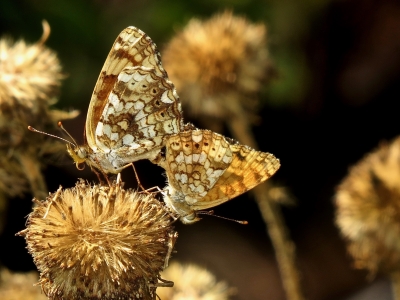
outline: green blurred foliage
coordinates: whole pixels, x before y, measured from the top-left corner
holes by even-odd
[[[46,0],[1,0],[0,5],[0,35],[7,34],[16,39],[23,38],[33,43],[41,37],[41,22],[44,18],[49,22],[52,32],[47,44],[58,53],[67,77],[63,84],[58,107],[67,108],[78,108],[84,112],[88,106],[90,97],[102,65],[115,38],[122,29],[130,25],[134,25],[149,34],[162,52],[162,47],[176,31],[183,27],[193,17],[205,19],[218,12],[228,9],[233,10],[236,14],[245,16],[253,21],[267,23],[271,54],[279,76],[263,92],[263,103],[276,106],[297,106],[303,101],[310,86],[309,73],[304,51],[304,42],[320,12],[326,5],[328,0],[321,1],[313,0],[302,1],[290,0],[263,0],[183,1],[164,1],[148,0],[144,1],[124,0],[60,0],[56,1]]]

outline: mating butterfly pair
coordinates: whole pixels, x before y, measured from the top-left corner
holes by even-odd
[[[219,134],[206,130],[194,129],[183,124],[181,105],[175,89],[162,66],[159,53],[153,41],[142,31],[134,27],[128,27],[119,34],[105,62],[95,87],[90,103],[86,121],[86,143],[82,146],[71,147],[67,144],[68,151],[77,165],[84,162],[104,173],[119,173],[123,168],[140,159],[148,159],[164,168],[168,179],[168,185],[164,194],[164,201],[169,208],[178,214],[184,223],[192,223],[197,221],[196,211],[213,207],[229,200],[245,192],[271,177],[280,168],[280,162],[274,155],[258,151],[230,140]]]

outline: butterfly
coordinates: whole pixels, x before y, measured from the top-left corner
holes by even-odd
[[[125,167],[135,161],[142,159],[154,159],[158,154],[166,136],[180,132],[183,128],[181,105],[174,86],[162,66],[159,52],[151,39],[140,29],[130,26],[123,30],[116,39],[102,69],[94,89],[88,110],[85,128],[85,145],[67,144],[67,150],[75,162],[78,168],[80,164],[85,163],[105,173],[118,173]]]
[[[255,150],[211,131],[198,129],[185,131],[169,136],[163,149],[156,160],[157,164],[166,170],[168,184],[164,193],[164,202],[172,211],[176,212],[182,222],[186,224],[194,223],[199,220],[196,212],[219,205],[249,190],[271,177],[280,168],[280,161],[272,154]]]

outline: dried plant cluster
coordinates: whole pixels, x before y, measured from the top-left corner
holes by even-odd
[[[123,189],[121,184],[114,183],[110,186],[89,186],[81,180],[74,188],[57,191],[49,196],[45,202],[36,200],[36,206],[28,218],[27,228],[18,234],[25,237],[30,252],[40,273],[40,283],[46,295],[51,299],[152,299],[158,284],[159,274],[167,265],[177,234],[171,226],[171,217],[162,204],[151,196]]]
[[[355,267],[366,269],[374,275],[378,272],[390,273],[399,270],[400,260],[400,171],[400,136],[389,143],[383,144],[376,150],[367,155],[359,162],[351,168],[348,175],[339,186],[336,195],[337,214],[336,221],[343,235],[348,242],[348,249],[355,261]]]
[[[247,19],[235,16],[230,12],[225,12],[204,21],[192,19],[187,26],[170,41],[163,52],[163,62],[182,99],[182,103],[187,113],[200,119],[217,118],[225,119],[239,114],[243,114],[243,110],[253,117],[257,102],[256,97],[261,88],[271,77],[272,64],[268,52],[266,41],[266,27],[262,24],[252,24]]]
[[[47,298],[42,292],[39,286],[35,285],[38,279],[38,273],[33,271],[26,273],[17,273],[11,272],[5,268],[0,271],[0,299],[5,300],[46,300]]]
[[[231,288],[223,281],[217,281],[216,277],[206,269],[193,264],[181,264],[177,262],[174,262],[162,273],[163,277],[170,279],[174,282],[174,286],[168,289],[162,288],[158,289],[157,293],[160,298],[164,300],[180,300],[184,299],[197,300],[228,300],[232,294],[234,294],[235,290]]]
[[[51,110],[63,75],[56,55],[43,45],[47,35],[46,31],[41,41],[29,46],[22,42],[13,43],[6,41],[0,43],[0,132],[4,137],[0,150],[9,151],[0,158],[8,157],[0,166],[0,188],[12,197],[30,189],[36,197],[34,210],[29,216],[26,229],[18,234],[25,237],[28,248],[40,273],[39,283],[48,299],[155,299],[157,287],[172,286],[173,282],[161,280],[160,273],[168,264],[177,236],[171,225],[172,216],[192,222],[198,221],[196,211],[211,208],[253,188],[271,177],[279,168],[280,162],[274,155],[258,151],[210,131],[197,129],[191,124],[184,125],[179,98],[162,65],[156,46],[144,32],[132,26],[122,31],[116,40],[107,58],[96,85],[90,102],[86,124],[85,145],[79,146],[74,141],[67,145],[68,151],[78,166],[84,162],[107,179],[107,186],[90,186],[81,180],[71,189],[60,189],[46,198],[44,181],[40,176],[41,158],[60,149],[57,142],[27,132],[26,127],[30,125],[49,132],[59,120],[76,115]],[[192,20],[186,29],[172,40],[165,53],[167,67],[180,92],[187,100],[187,111],[202,117],[206,116],[216,119],[255,117],[256,95],[268,78],[271,65],[266,44],[266,27],[261,24],[256,25],[226,12],[204,22]],[[167,274],[176,280],[176,288],[167,292],[163,299],[227,299],[233,292],[225,283],[216,281],[215,277],[206,271],[196,267],[174,265]],[[163,192],[165,206],[150,195],[124,190],[119,176],[117,183],[111,183],[106,174],[117,173],[134,161],[146,158],[163,167],[167,173],[169,187]],[[19,176],[20,183],[11,176]],[[10,187],[8,182],[19,185]]]
[[[78,112],[67,112],[51,109],[51,105],[55,103],[61,81],[63,77],[59,60],[53,51],[43,45],[49,33],[49,26],[44,22],[44,35],[39,42],[30,45],[22,40],[15,42],[8,38],[0,39],[0,190],[12,198],[30,190],[34,195],[44,197],[47,193],[44,182],[41,178],[40,170],[42,163],[41,159],[46,155],[63,152],[65,147],[53,140],[48,139],[43,136],[35,136],[26,129],[28,125],[36,126],[48,131],[54,130],[59,119],[66,119],[75,117]]]
[[[61,66],[56,53],[44,46],[42,40],[36,43],[31,45],[22,40],[15,42],[8,38],[4,38],[0,40],[0,61],[1,65],[0,84],[0,104],[2,108],[2,114],[7,113],[17,115],[19,112],[15,108],[23,109],[27,116],[36,115],[41,112],[45,111],[56,95],[62,78]],[[32,112],[27,112],[28,108]]]
[[[125,190],[121,182],[108,182],[108,186],[90,185],[81,180],[74,188],[58,190],[40,202],[48,192],[40,172],[44,156],[66,150],[64,146],[53,140],[29,133],[26,128],[29,124],[48,132],[52,131],[59,120],[75,117],[77,113],[50,109],[56,101],[63,74],[56,54],[43,45],[49,33],[49,26],[44,23],[44,34],[40,42],[30,45],[23,41],[0,40],[0,231],[3,199],[31,191],[36,197],[34,210],[28,217],[27,228],[18,234],[25,237],[28,248],[40,273],[39,284],[47,298],[52,300],[73,299],[155,299],[157,295],[164,300],[196,299],[201,300],[226,300],[235,292],[224,282],[218,282],[210,272],[197,266],[174,263],[166,270],[177,236],[172,226],[172,216],[192,222],[197,221],[196,211],[215,206],[236,196],[241,184],[243,193],[270,177],[279,167],[279,161],[273,155],[270,159],[274,166],[261,180],[262,171],[268,171],[268,167],[259,163],[263,157],[261,153],[216,134],[183,124],[179,98],[162,65],[155,44],[140,30],[130,27],[121,33],[107,58],[89,107],[86,145],[68,145],[69,152],[77,164],[85,162],[102,173],[118,173],[127,163],[137,160],[142,151],[155,151],[156,155],[143,155],[166,169],[169,185],[164,194],[165,206],[149,194]],[[206,21],[194,19],[170,41],[164,52],[164,64],[183,99],[184,111],[215,129],[226,123],[236,138],[253,147],[257,147],[249,125],[257,118],[257,94],[272,77],[273,69],[267,47],[267,28],[262,24],[254,24],[227,11]],[[400,207],[398,200],[400,196],[400,137],[369,154],[353,167],[338,188],[336,195],[337,215],[336,221],[348,243],[349,252],[354,256],[356,268],[368,269],[373,276],[379,272],[389,273],[397,282],[400,296]],[[303,299],[294,262],[294,248],[286,234],[280,215],[271,199],[281,197],[283,190],[275,190],[276,197],[264,186],[259,186],[255,193],[276,250],[288,299]],[[33,274],[19,277],[4,270],[0,272],[0,299],[42,299],[45,295],[37,293],[38,289],[26,290],[36,279]],[[134,136],[127,133],[129,108],[137,105],[142,115]],[[124,152],[118,143],[119,139],[138,152]],[[143,46],[148,57],[135,55]],[[135,137],[148,139],[137,144]],[[240,177],[242,170],[253,171]],[[164,121],[167,111],[172,120]],[[135,102],[136,96],[141,96],[141,103]],[[217,184],[226,175],[228,179]],[[139,87],[134,85],[144,79]],[[159,94],[158,89],[168,91]],[[162,280],[161,275],[171,281]]]
[[[253,24],[244,18],[235,16],[229,11],[213,17],[205,21],[194,19],[168,43],[163,54],[164,64],[182,99],[182,105],[191,116],[198,119],[205,126],[215,131],[220,131],[227,127],[235,139],[253,148],[258,148],[257,143],[251,128],[252,124],[260,120],[257,115],[258,95],[274,76],[275,72],[273,64],[268,52],[267,41],[267,30],[264,24]],[[300,279],[295,263],[295,250],[276,202],[292,203],[293,199],[285,188],[277,188],[269,181],[258,186],[252,190],[266,224],[276,252],[284,287],[288,299],[304,299],[300,286]]]

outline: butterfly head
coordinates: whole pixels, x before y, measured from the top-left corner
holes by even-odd
[[[181,222],[185,224],[192,224],[202,219],[198,217],[196,212],[187,202],[184,194],[176,190],[172,186],[168,185],[163,193],[163,199],[167,207],[169,208],[178,215]]]
[[[78,146],[78,145],[71,135],[67,132],[60,122],[58,122],[58,126],[71,138],[73,142],[67,140],[58,136],[41,131],[29,126],[28,127],[29,130],[35,132],[49,136],[63,141],[67,143],[66,145],[67,147],[67,151],[74,161],[75,162],[78,169],[81,170],[84,168],[79,165],[87,161],[88,153],[86,146]]]
[[[81,170],[85,167],[83,167],[81,165],[86,162],[88,155],[86,148],[84,146],[80,146],[69,144],[67,144],[67,151],[69,154],[73,159],[76,165],[77,169]]]
[[[192,211],[191,213],[184,216],[180,216],[180,219],[182,223],[187,224],[192,224],[202,219],[198,217],[195,211]]]

